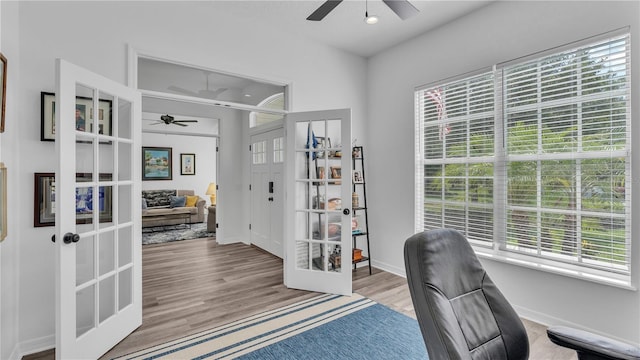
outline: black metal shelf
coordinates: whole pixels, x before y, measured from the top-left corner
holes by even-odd
[[[354,216],[357,211],[363,212],[365,224],[364,231],[352,233],[353,248],[356,248],[357,242],[359,239],[366,238],[366,251],[369,256],[362,256],[362,258],[353,262],[353,268],[356,269],[356,264],[362,262],[367,261],[370,276],[372,273],[370,257],[371,257],[369,236],[367,203],[366,188],[366,179],[364,165],[364,152],[362,146],[354,146],[352,150],[352,171],[360,171],[361,175],[361,181],[357,182],[353,182],[352,186],[354,194],[361,190],[362,196],[358,205],[352,208]]]

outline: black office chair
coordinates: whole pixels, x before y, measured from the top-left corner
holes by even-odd
[[[526,331],[519,317],[486,273],[465,237],[457,231],[450,229],[437,229],[416,234],[406,240],[404,248],[405,265],[410,292],[422,334],[431,360],[464,359],[528,359],[529,347]],[[640,359],[640,350],[632,346],[592,334],[564,327],[553,327],[548,330],[549,337],[555,344],[575,349],[580,360],[611,359]]]

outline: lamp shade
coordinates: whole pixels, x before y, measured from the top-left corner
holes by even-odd
[[[211,182],[208,186],[208,187],[205,194],[208,195],[212,195],[216,194],[216,186],[214,182]]]
[[[214,182],[211,182],[208,186],[207,190],[206,191],[206,195],[209,195],[210,197],[211,206],[216,204],[216,186]]]

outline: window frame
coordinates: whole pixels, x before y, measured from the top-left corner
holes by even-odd
[[[494,141],[495,151],[493,156],[494,168],[493,218],[494,228],[494,240],[489,243],[469,240],[477,254],[482,257],[526,267],[624,288],[631,288],[631,274],[635,267],[632,261],[633,238],[631,224],[631,168],[632,164],[631,151],[631,129],[632,125],[631,110],[632,89],[631,78],[631,45],[629,28],[623,28],[604,34],[494,65],[490,69],[494,77],[494,122],[495,126]],[[504,71],[510,67],[582,47],[613,39],[618,37],[626,37],[626,88],[625,93],[628,97],[626,103],[626,146],[624,157],[626,161],[625,172],[626,185],[625,212],[624,210],[626,235],[625,242],[627,271],[620,272],[613,269],[607,269],[590,266],[573,261],[568,261],[514,251],[507,248],[507,220],[506,215],[508,207],[507,192],[507,167],[509,163],[509,156],[506,151],[506,117],[507,107],[504,101],[505,92]],[[468,79],[479,74],[486,73],[490,70],[485,68],[477,71],[416,87],[415,92],[415,196],[415,231],[420,232],[425,230],[424,217],[426,195],[424,169],[427,163],[425,153],[425,128],[423,115],[424,105],[420,97],[424,97],[425,91]],[[540,99],[535,100],[540,105]],[[578,154],[574,151],[570,154]]]

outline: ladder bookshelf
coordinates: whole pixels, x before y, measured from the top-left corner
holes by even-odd
[[[356,269],[358,263],[367,261],[368,265],[369,274],[372,275],[371,264],[371,256],[369,244],[368,209],[367,205],[366,184],[366,180],[364,166],[364,152],[362,146],[354,146],[352,150],[353,165],[352,174],[353,179],[352,210],[353,221],[352,226],[352,237],[354,253],[353,254],[353,268]],[[366,253],[362,254],[363,249],[361,250],[356,247],[360,243],[366,246]],[[366,239],[366,244],[362,243]]]

